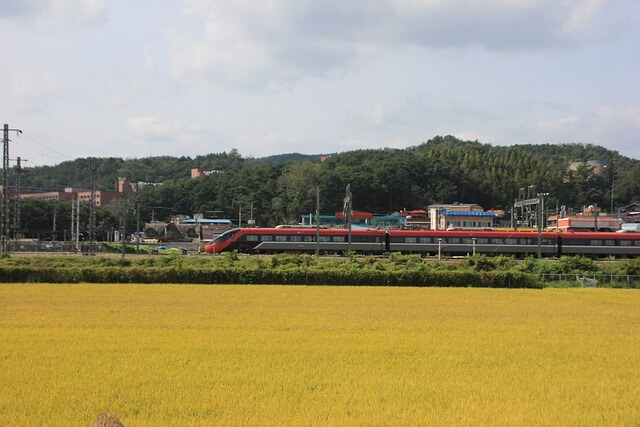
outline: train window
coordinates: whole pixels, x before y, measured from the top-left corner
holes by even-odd
[[[287,236],[285,235],[276,235],[275,238],[276,241],[281,242],[286,242],[287,240]]]
[[[605,240],[605,246],[615,246],[615,240]]]
[[[463,238],[462,242],[465,244],[472,244],[472,239],[470,238]]]
[[[261,241],[271,241],[273,240],[273,236],[271,235],[261,235],[260,238]]]
[[[640,240],[635,240],[634,242],[635,246],[640,246]]]
[[[455,244],[459,244],[460,242],[460,238],[454,237],[452,237],[448,239],[448,243]]]
[[[406,237],[405,240],[406,243],[417,243],[417,238],[415,237]]]
[[[307,242],[311,242],[315,241],[314,236],[304,236],[304,241]]]
[[[329,242],[331,240],[330,236],[325,236],[321,235],[320,237],[319,235],[319,241],[322,242]]]
[[[509,238],[511,239],[506,239],[506,244],[510,244],[511,245],[516,244],[518,243],[517,239],[513,238]]]
[[[334,242],[343,242],[345,241],[345,237],[343,236],[334,236],[333,239]]]
[[[465,221],[464,224],[465,227],[473,227],[475,226],[475,222],[471,221]]]
[[[420,237],[419,241],[421,242],[419,243],[431,243],[431,238],[427,237]]]
[[[491,241],[494,244],[502,244],[503,242],[501,238],[492,238]]]
[[[595,240],[591,240],[591,245],[594,246],[602,246],[602,240],[597,239]]]
[[[619,242],[620,246],[630,246],[632,245],[632,241],[628,240],[620,240]]]
[[[294,242],[298,242],[302,241],[302,236],[298,235],[294,235],[290,236],[290,241]]]
[[[477,238],[477,243],[480,244],[487,244],[489,243],[489,239],[487,238]]]
[[[256,235],[247,235],[246,237],[247,241],[258,241],[258,236]]]

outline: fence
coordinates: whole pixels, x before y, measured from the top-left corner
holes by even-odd
[[[50,253],[63,252],[77,252],[81,253],[94,252],[103,252],[102,244],[98,243],[80,242],[80,251],[76,250],[75,242],[67,241],[9,241],[7,245],[9,252],[46,252]]]
[[[9,252],[53,253],[98,253],[105,252],[102,244],[98,243],[80,242],[80,248],[78,251],[74,242],[68,241],[8,241],[8,248]],[[167,248],[169,249],[174,248],[182,249],[184,251],[198,251],[199,247],[198,242],[167,242],[163,243],[140,243],[139,245],[141,248],[146,246],[152,249]],[[136,242],[129,242],[126,247],[136,247]],[[116,241],[115,245],[120,245]]]
[[[573,283],[577,286],[588,287],[613,287],[636,288],[640,288],[640,275],[616,275],[599,273],[587,274],[571,274],[565,273],[563,274],[539,274],[538,276],[541,282],[548,284],[555,282]]]

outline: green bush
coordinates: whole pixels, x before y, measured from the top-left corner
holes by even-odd
[[[517,266],[518,262],[512,256],[498,255],[493,258],[493,262],[496,267],[500,269],[507,270],[513,269]]]
[[[597,267],[593,259],[583,256],[577,255],[579,256],[563,256],[559,259],[558,264],[561,273],[568,273],[593,272],[598,271]]]
[[[495,267],[496,259],[480,255],[469,257],[459,262],[439,262],[426,260],[417,255],[392,254],[391,260],[379,257],[349,258],[340,257],[318,258],[308,255],[284,254],[268,257],[247,257],[232,252],[228,255],[207,257],[186,257],[177,255],[140,257],[15,257],[0,259],[0,281],[19,282],[167,283],[256,283],[327,285],[446,286],[523,287],[541,287],[537,280],[539,274],[613,274],[639,274],[640,260],[634,259],[619,262],[595,263],[592,259],[581,257],[566,257],[558,261],[546,259],[540,260],[530,257],[521,262],[503,256]],[[624,280],[614,286],[633,287],[635,282]]]
[[[474,270],[479,271],[489,271],[494,269],[495,267],[493,260],[489,259],[486,255],[482,254],[477,254],[466,257],[464,264]]]
[[[640,258],[634,258],[632,259],[628,259],[623,262],[622,267],[621,265],[622,274],[631,275],[640,275]]]

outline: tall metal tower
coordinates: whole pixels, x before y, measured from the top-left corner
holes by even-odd
[[[19,134],[23,132],[18,129],[10,129],[8,124],[4,124],[3,141],[3,203],[1,227],[1,244],[3,253],[8,253],[8,239],[10,227],[9,200],[9,180],[8,176],[9,162],[9,132],[14,131]]]

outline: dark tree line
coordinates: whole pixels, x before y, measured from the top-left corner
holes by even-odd
[[[146,188],[135,196],[143,220],[150,221],[153,211],[157,219],[166,219],[172,215],[201,213],[208,217],[236,219],[241,206],[244,219],[248,219],[253,202],[253,216],[260,226],[300,222],[300,215],[315,212],[316,187],[320,186],[322,214],[331,214],[342,209],[342,201],[346,185],[351,184],[355,209],[385,214],[403,209],[418,209],[434,203],[478,203],[486,209],[509,209],[517,195],[519,188],[534,185],[538,191],[550,193],[548,206],[563,205],[578,210],[584,205],[597,204],[608,210],[613,193],[613,206],[618,207],[640,200],[640,161],[622,156],[617,152],[586,144],[493,146],[447,136],[434,138],[418,146],[406,149],[360,150],[337,154],[320,163],[317,156],[279,157],[272,157],[265,161],[261,159],[243,158],[236,151],[195,157],[155,157],[140,159],[97,159],[99,189],[111,190],[117,177],[124,177],[131,181],[164,182],[162,186]],[[22,177],[23,186],[54,188],[89,186],[88,168],[92,159],[79,159],[55,166],[31,168]],[[22,217],[35,222],[33,226],[46,228],[44,224],[51,224],[51,217],[33,200]],[[570,161],[604,160],[609,164],[602,174],[596,174],[590,167],[581,167],[574,171],[567,169]],[[102,219],[101,230],[117,225],[119,216],[116,206],[98,209]],[[190,179],[190,169],[195,167],[224,171],[195,179]]]

